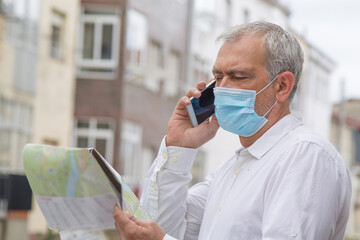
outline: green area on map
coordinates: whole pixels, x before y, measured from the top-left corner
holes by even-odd
[[[41,196],[58,197],[90,197],[107,193],[111,193],[117,196],[111,186],[109,181],[90,151],[92,149],[80,148],[57,147],[48,145],[32,144],[27,144],[24,149],[23,155],[25,172],[34,193]],[[148,215],[141,207],[139,201],[129,186],[120,179],[123,190],[123,198],[124,208],[129,211],[138,218],[143,219],[149,219]]]

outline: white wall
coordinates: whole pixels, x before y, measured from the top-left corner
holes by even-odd
[[[42,0],[39,23],[39,41],[37,83],[36,96],[34,110],[34,131],[33,142],[36,143],[54,144],[66,146],[71,146],[73,123],[74,102],[75,92],[75,60],[74,56],[75,52],[75,41],[80,3],[78,0]],[[64,15],[64,23],[62,44],[63,54],[60,59],[55,59],[50,56],[51,33],[52,19],[54,10]],[[28,222],[28,229],[29,233],[47,232],[47,225],[39,207],[33,198],[33,208],[29,215]]]
[[[304,78],[302,79],[305,83],[304,91],[302,92],[303,104],[302,110],[304,125],[310,128],[327,139],[329,139],[330,135],[331,102],[328,94],[331,71],[334,67],[332,62],[320,53],[312,46],[308,44],[309,55],[307,59],[306,59],[308,66],[306,70]]]
[[[34,143],[47,143],[47,141],[52,141],[59,145],[71,145],[73,125],[74,99],[75,97],[75,52],[75,44],[79,10],[79,1],[69,0],[64,0],[60,1],[54,0],[43,0],[41,4],[41,14],[39,24],[39,41],[38,64],[38,73],[35,108],[34,115]],[[61,47],[63,56],[59,59],[55,59],[50,56],[51,31],[53,11],[56,11],[64,15],[64,26]]]

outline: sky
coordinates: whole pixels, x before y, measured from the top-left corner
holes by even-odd
[[[341,81],[345,81],[345,98],[355,98],[360,99],[360,0],[280,0],[291,10],[290,21],[290,26],[305,37],[310,43],[335,62],[336,66],[332,73],[329,92],[330,96],[330,101],[334,103],[339,101],[341,97],[340,91]]]

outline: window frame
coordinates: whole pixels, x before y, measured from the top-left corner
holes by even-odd
[[[94,147],[95,149],[96,143],[96,139],[106,139],[106,150],[104,158],[112,165],[113,164],[114,130],[114,122],[112,119],[102,118],[78,118],[74,120],[74,124],[73,145],[78,148],[78,137],[86,137],[88,140],[88,147]],[[85,121],[89,123],[89,126],[86,128],[79,128],[77,123],[81,121]],[[105,129],[99,129],[97,126],[98,123],[102,123],[105,122],[109,124],[109,128]]]
[[[147,16],[142,12],[137,9],[133,8],[132,8],[128,10],[127,15],[127,29],[125,49],[125,57],[127,65],[131,67],[142,68],[146,68],[148,64],[148,60],[149,42],[149,22]],[[144,27],[143,31],[142,31],[145,36],[144,41],[145,46],[141,49],[142,48],[134,48],[130,47],[130,42],[134,40],[131,39],[132,35],[129,32],[134,26],[139,24],[139,22],[136,24],[133,23],[131,14],[134,14],[134,18],[142,16],[141,17],[144,21]],[[138,29],[135,30],[138,31]]]
[[[65,29],[65,15],[56,10],[52,10],[52,14],[51,23],[50,28],[51,26],[50,51],[50,57],[53,59],[59,60],[63,59],[64,56],[63,45]],[[54,32],[54,27],[58,28],[58,46],[54,46],[54,38],[53,40]]]
[[[78,53],[78,60],[77,64],[79,77],[99,79],[115,79],[118,69],[120,41],[120,19],[119,15],[115,12],[110,14],[101,13],[101,11],[97,14],[93,13],[89,14],[85,13],[85,7],[83,7],[81,12],[80,21],[78,44],[79,48]],[[94,34],[93,53],[94,55],[92,59],[83,59],[84,39],[85,23],[94,24]],[[112,34],[112,42],[111,59],[101,59],[101,50],[103,27],[105,25],[112,25],[113,29]],[[97,69],[100,71],[95,71],[83,70],[83,68],[90,68]],[[100,70],[108,71],[110,72],[104,72]]]
[[[142,174],[141,169],[143,163],[142,160],[143,148],[142,144],[143,136],[143,128],[141,125],[131,121],[125,120],[122,125],[121,138],[121,153],[122,165],[121,167],[122,171],[122,175],[128,183],[133,184],[140,178]],[[126,147],[126,144],[133,144],[135,151],[133,152],[135,157],[135,162],[129,161],[129,159],[125,159],[125,150],[122,148]]]
[[[3,161],[3,159],[0,160],[0,171],[13,170],[23,170],[22,153],[24,147],[26,143],[31,142],[33,131],[32,127],[33,123],[33,107],[26,103],[11,99],[0,97],[0,109],[2,110],[0,113],[0,135],[2,132],[6,132],[8,136],[8,140],[6,142],[1,139],[0,142],[1,145],[5,142],[7,152],[0,152],[0,159],[4,154],[9,158],[8,161]],[[3,150],[1,146],[0,146],[0,150]]]

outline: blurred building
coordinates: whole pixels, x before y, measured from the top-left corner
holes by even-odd
[[[360,239],[360,99],[349,99],[333,106],[332,112],[331,131],[331,141],[337,148],[346,162],[350,172],[352,183],[352,200],[349,220],[347,230],[347,235],[353,239]]]
[[[39,13],[39,17],[37,26],[38,30],[38,46],[42,46],[37,49],[37,70],[34,107],[33,116],[33,135],[31,141],[33,143],[66,146],[72,146],[73,119],[75,96],[75,83],[76,69],[75,60],[76,42],[77,24],[79,17],[80,5],[79,1],[69,0],[42,0],[38,1]],[[29,234],[34,235],[47,232],[47,225],[39,207],[33,198],[33,209],[29,217],[28,225]]]
[[[187,15],[188,8],[187,1],[174,0],[170,1],[160,0],[150,2],[142,0],[130,0],[126,1],[114,0],[82,0],[81,9],[77,57],[77,80],[75,110],[74,145],[81,147],[95,146],[104,156],[121,174],[126,181],[136,189],[144,178],[156,154],[159,145],[165,133],[167,123],[179,96],[179,88],[184,77],[185,57],[184,53],[187,46]]]
[[[29,188],[24,174],[24,170],[22,162],[22,150],[24,145],[32,139],[33,135],[33,127],[35,101],[38,55],[38,37],[39,1],[35,0],[20,1],[10,0],[5,1],[0,1],[0,69],[1,74],[0,83],[0,198],[0,238],[8,240],[13,239],[27,239],[27,221],[29,208],[15,207],[11,207],[14,203],[20,201],[31,205],[31,194],[17,195],[17,198],[12,198],[18,193],[23,193],[24,187]],[[15,181],[21,179],[18,183]],[[10,184],[15,182],[18,184]]]
[[[220,45],[215,43],[215,39],[222,31],[231,26],[258,20],[264,20],[276,23],[288,29],[289,10],[277,0],[257,0],[245,1],[223,0],[66,0],[0,0],[0,110],[0,174],[23,174],[22,150],[26,142],[84,147],[96,147],[134,189],[138,190],[158,150],[160,143],[166,132],[167,123],[179,98],[200,81],[208,81],[212,76],[211,70]],[[331,109],[327,105],[328,79],[334,63],[300,36],[300,40],[305,52],[305,66],[300,86],[292,107],[303,115],[305,124],[327,137]],[[193,183],[203,180],[206,175],[240,147],[238,137],[220,129],[216,137],[200,149],[192,170]],[[25,239],[27,226],[31,233],[46,231],[46,223],[36,204],[31,214],[16,215],[13,222],[19,231],[11,231],[10,239]]]
[[[297,38],[304,52],[304,62],[303,71],[296,94],[292,103],[292,111],[300,115],[301,115],[305,126],[310,128],[328,140],[330,136],[331,103],[329,93],[330,79],[332,72],[336,65],[332,60],[312,44],[304,37],[291,30],[290,30]]]
[[[25,143],[29,142],[33,135],[33,126],[35,95],[36,91],[38,37],[39,1],[35,0],[31,1],[23,1],[22,4],[15,4],[16,1],[9,0],[1,2],[2,13],[0,19],[1,24],[0,27],[0,69],[1,73],[0,84],[0,167],[1,172],[23,172],[22,155],[22,149]]]
[[[73,145],[79,147],[96,147],[105,158],[118,169],[119,160],[122,103],[123,83],[123,54],[126,8],[124,0],[82,0],[81,5],[79,22],[73,24],[77,25],[77,37],[76,66],[77,70],[76,81],[74,126],[73,133]]]
[[[125,180],[135,187],[142,183],[157,153],[161,140],[165,136],[167,123],[179,98],[180,89],[185,81],[186,53],[188,45],[189,17],[192,1],[176,0],[157,0],[153,1],[139,0],[128,0],[125,64],[125,70],[123,96],[123,121],[121,137],[121,173]]]
[[[79,2],[71,0],[58,1],[54,0],[8,0],[1,1],[0,48],[0,67],[2,75],[0,79],[0,175],[1,188],[0,192],[4,195],[10,195],[5,221],[6,227],[2,233],[6,232],[5,239],[28,239],[28,235],[47,232],[47,225],[34,199],[32,201],[32,211],[22,211],[19,207],[12,210],[13,201],[22,203],[26,197],[18,194],[26,190],[20,190],[24,184],[29,188],[27,181],[23,181],[24,175],[22,152],[24,145],[28,142],[68,146],[72,144],[72,140],[75,82],[75,36],[78,19]],[[15,199],[11,198],[16,192]],[[31,206],[31,197],[28,202]]]

